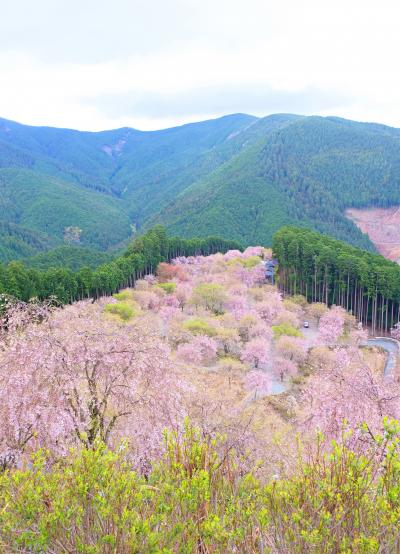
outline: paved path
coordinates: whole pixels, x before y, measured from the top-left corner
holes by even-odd
[[[375,346],[383,348],[388,353],[387,357],[384,370],[384,377],[392,377],[394,369],[396,365],[396,358],[399,353],[399,345],[397,341],[392,339],[381,337],[377,337],[368,339],[366,344],[370,346]]]

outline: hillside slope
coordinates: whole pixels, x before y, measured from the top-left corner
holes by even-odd
[[[234,114],[216,119],[158,131],[144,132],[127,128],[94,133],[44,127],[32,127],[0,119],[0,223],[7,224],[8,247],[0,251],[0,260],[23,257],[62,243],[65,228],[73,225],[82,229],[81,246],[104,250],[125,243],[132,231],[162,223],[171,231],[186,237],[216,234],[241,241],[244,245],[257,242],[269,245],[273,233],[283,224],[303,225],[373,251],[374,245],[345,214],[348,208],[386,207],[400,205],[400,130],[377,124],[359,123],[333,117],[307,117],[281,113],[259,119],[245,114]],[[27,246],[22,246],[20,227],[31,234]]]
[[[96,246],[106,248],[116,242],[123,240],[130,233],[129,220],[120,203],[115,199],[107,195],[79,187],[75,184],[44,175],[34,171],[25,169],[0,169],[0,211],[2,222],[15,223],[34,232],[44,233],[54,242],[62,243],[65,227],[76,226],[82,230],[81,240],[83,245]]]
[[[238,114],[218,119],[161,131],[143,132],[127,128],[96,133],[41,127],[32,127],[0,119],[0,221],[25,226],[34,236],[37,231],[46,233],[53,243],[61,244],[65,227],[74,226],[82,228],[82,245],[103,249],[123,243],[131,234],[131,226],[140,227],[149,213],[155,213],[176,194],[175,178],[179,172],[187,174],[181,180],[184,186],[191,183],[191,171],[187,167],[196,167],[196,160],[252,124],[257,118],[246,115]],[[15,258],[25,257],[29,252],[15,247]],[[203,163],[202,175],[217,165],[218,161],[211,164]],[[31,247],[30,253],[35,254],[43,249]],[[0,251],[0,261],[10,259]]]
[[[400,134],[399,130],[373,124],[362,124],[334,118],[308,117],[296,120],[263,138],[218,169],[183,192],[179,197],[157,216],[156,221],[162,221],[176,233],[188,235],[194,232],[204,234],[204,226],[211,226],[212,231],[221,234],[226,233],[244,242],[261,240],[269,242],[274,231],[283,223],[295,222],[353,243],[364,248],[373,249],[370,240],[344,215],[347,207],[374,206],[388,206],[400,203]]]

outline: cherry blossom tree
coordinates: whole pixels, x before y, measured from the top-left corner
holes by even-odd
[[[225,305],[227,310],[229,310],[237,320],[240,320],[245,314],[249,309],[248,299],[244,296],[232,293],[231,294],[227,301]]]
[[[279,358],[274,359],[273,366],[273,372],[276,377],[281,381],[287,379],[296,375],[298,371],[298,367],[296,363],[290,359],[281,357],[277,357]]]
[[[179,283],[176,288],[175,291],[175,295],[178,301],[179,306],[183,312],[183,310],[190,297],[192,293],[192,287],[190,284],[186,283]]]
[[[142,309],[151,310],[156,310],[160,307],[161,301],[160,296],[151,290],[140,290],[135,292],[134,299],[139,305]]]
[[[334,345],[343,333],[344,327],[344,317],[345,311],[340,307],[333,307],[323,315],[320,319],[318,331],[319,331],[318,338],[321,343],[328,345]]]
[[[249,246],[244,250],[243,255],[245,257],[252,257],[257,256],[261,257],[263,254],[264,249],[260,246]]]
[[[119,437],[126,436],[134,442],[138,451],[145,452],[154,442],[155,435],[160,438],[163,425],[170,421],[178,404],[178,385],[172,383],[167,350],[157,335],[131,324],[120,324],[103,317],[101,304],[81,302],[57,311],[39,325],[32,323],[23,331],[8,336],[6,346],[0,353],[0,455],[3,465],[17,461],[20,455],[31,447],[46,446],[56,453],[61,453],[71,444],[77,443],[90,447],[98,438],[109,444]],[[145,422],[154,421],[153,414],[157,407],[159,418],[152,427]]]
[[[294,362],[296,364],[303,364],[307,356],[307,348],[304,339],[297,337],[282,335],[278,340],[276,344],[276,350],[280,356],[284,358]]]
[[[264,371],[258,370],[252,370],[247,372],[245,376],[245,385],[246,389],[250,391],[253,395],[254,401],[259,396],[263,394],[267,394],[270,390],[272,382],[271,379],[270,374]]]
[[[313,303],[308,307],[307,311],[310,317],[317,319],[317,322],[319,322],[322,316],[328,311],[328,306],[327,308],[326,304],[317,302],[318,303]]]
[[[249,339],[260,338],[264,341],[269,343],[272,338],[272,332],[271,327],[267,325],[264,321],[260,320],[249,328],[248,333]]]
[[[176,317],[178,311],[177,307],[173,306],[165,305],[167,306],[162,306],[158,312],[158,315],[162,323],[162,336],[165,340],[167,338],[169,329],[170,322]]]
[[[215,338],[218,344],[219,349],[223,355],[239,355],[241,348],[240,338],[237,329],[233,328],[225,327],[219,327],[217,330],[217,334]]]
[[[224,255],[224,259],[226,260],[230,260],[238,258],[242,258],[243,254],[243,253],[238,250],[228,250]]]
[[[264,266],[260,262],[260,264],[249,269],[242,266],[236,267],[235,274],[238,280],[244,284],[248,287],[253,287],[262,283],[265,281],[265,270]]]
[[[400,340],[400,322],[399,322],[394,325],[394,326],[391,330],[391,335],[394,339],[399,340]]]
[[[179,281],[186,281],[188,278],[184,269],[181,264],[171,264],[162,262],[158,265],[156,273],[159,282],[161,283],[174,280]]]
[[[361,328],[357,329],[352,329],[350,333],[350,338],[353,344],[357,345],[358,346],[365,343],[368,339],[368,331],[365,329]]]
[[[242,352],[241,359],[244,362],[248,362],[256,369],[266,365],[269,359],[270,351],[270,346],[267,340],[262,337],[258,337],[251,339],[246,343]]]
[[[356,349],[350,350],[342,348],[338,348],[333,351],[334,357],[329,367],[314,374],[303,392],[303,424],[309,428],[319,428],[330,437],[336,438],[340,435],[344,420],[353,428],[365,423],[371,433],[381,432],[382,422],[384,416],[399,418],[400,414],[400,386],[396,383],[390,382],[370,369],[363,361]]]
[[[189,342],[178,345],[177,354],[178,358],[187,363],[202,365],[209,365],[215,361],[217,352],[218,344],[214,339],[203,335],[194,336]]]
[[[59,304],[55,297],[51,297],[47,300],[43,302],[38,301],[38,299],[34,298],[28,302],[24,302],[4,294],[0,294],[0,339],[4,340],[8,335],[12,336],[12,332],[22,331],[29,323],[40,323],[48,318],[51,313]]]
[[[276,325],[286,324],[296,328],[299,327],[300,322],[297,314],[291,311],[284,309],[282,309],[277,315],[274,319],[273,323]]]
[[[280,294],[276,292],[272,292],[265,296],[265,300],[259,303],[254,307],[259,316],[265,321],[270,324],[278,315],[282,309],[282,299]]]

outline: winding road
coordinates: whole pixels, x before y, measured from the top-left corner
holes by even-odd
[[[387,354],[384,370],[384,377],[390,379],[393,375],[396,364],[396,359],[400,352],[400,345],[398,341],[387,337],[374,337],[367,340],[364,344],[366,346],[372,346],[379,347],[385,350]],[[301,331],[310,348],[313,344],[318,332],[318,327],[315,321],[311,319],[309,321],[309,328],[302,328]],[[274,377],[272,378],[272,389],[270,394],[279,394],[288,389],[287,384],[282,382]],[[270,365],[267,370],[272,373],[272,366]]]
[[[396,359],[400,352],[399,342],[393,339],[385,337],[375,337],[367,340],[364,344],[366,346],[373,346],[382,348],[387,352],[387,356],[384,369],[384,377],[389,379],[393,377],[394,370],[396,366]],[[313,340],[316,336],[317,332],[317,328],[314,322],[310,323],[310,328],[302,329],[302,333],[311,346]],[[279,394],[287,389],[287,385],[276,379],[273,379],[272,384],[272,394]]]
[[[389,338],[381,337],[376,337],[367,340],[366,344],[369,346],[374,346],[383,348],[387,353],[387,357],[384,370],[384,377],[392,377],[394,369],[396,365],[396,357],[399,353],[399,345],[398,341]]]

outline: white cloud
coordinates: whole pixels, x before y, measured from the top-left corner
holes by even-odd
[[[393,0],[371,1],[280,0],[248,0],[244,3],[225,0],[116,0],[112,2],[88,0],[16,0],[9,5],[0,21],[0,115],[26,123],[62,126],[94,130],[124,126],[152,129],[236,111],[245,111],[261,115],[276,111],[331,114],[362,120],[373,120],[400,126],[400,77],[397,68],[400,35],[397,28],[400,17],[400,5]]]

